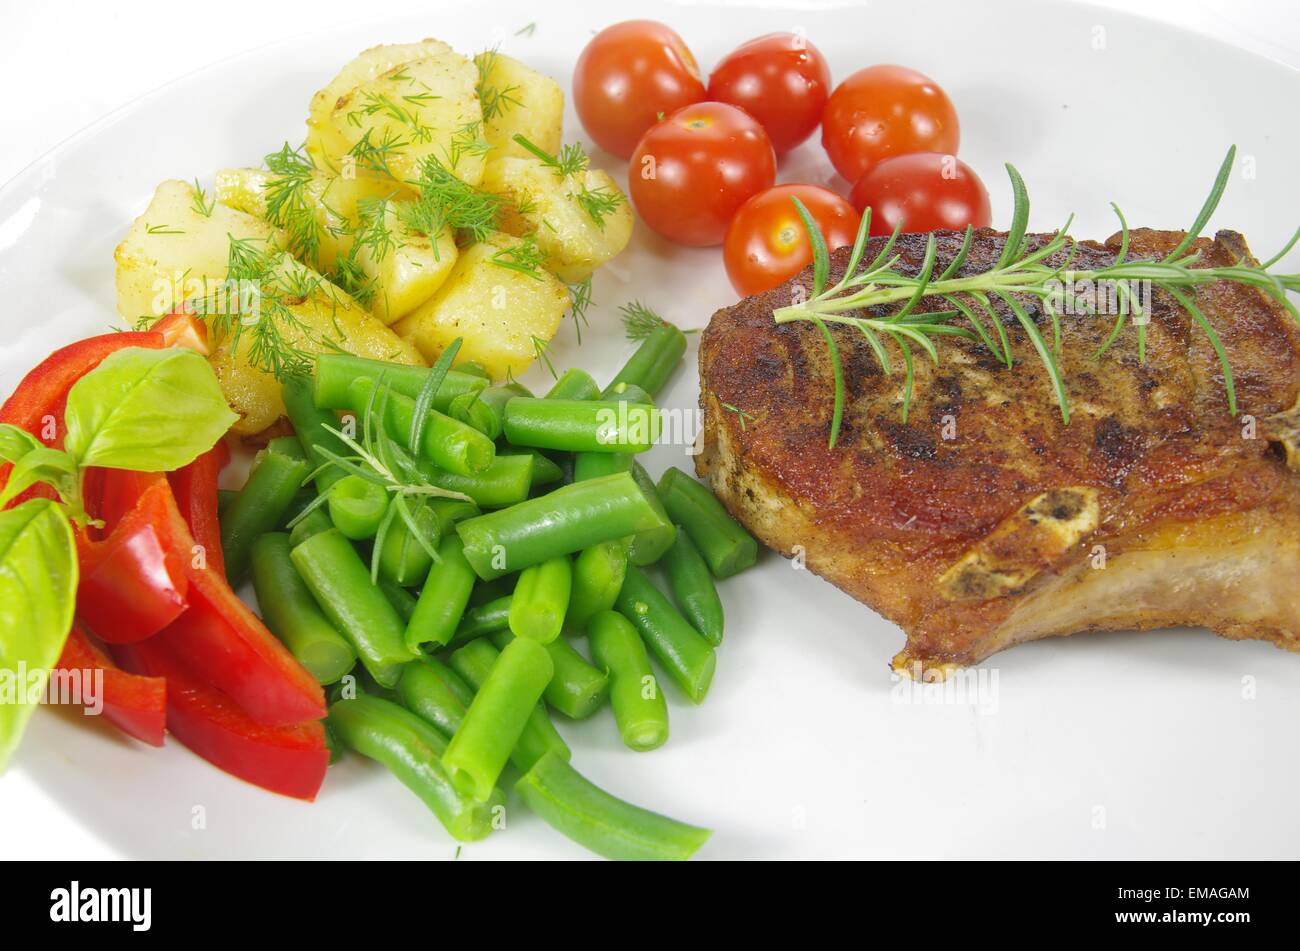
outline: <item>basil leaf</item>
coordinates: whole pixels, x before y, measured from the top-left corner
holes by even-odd
[[[15,462],[6,484],[0,494],[0,508],[34,484],[44,482],[53,486],[65,501],[74,499],[77,491],[78,468],[75,460],[67,453],[60,450],[40,446],[27,452]]]
[[[207,361],[194,351],[176,348],[161,349],[125,348],[109,355],[99,366],[80,379],[69,392],[66,414],[66,448],[81,466],[98,466],[146,471],[168,471],[184,466],[212,447],[238,417],[229,409],[217,379]]]
[[[24,456],[33,450],[42,448],[43,444],[34,436],[13,424],[0,424],[0,462],[16,463]]]
[[[0,513],[0,770],[16,745],[48,678],[48,672],[62,652],[73,618],[79,569],[70,523],[56,502],[39,498]]]

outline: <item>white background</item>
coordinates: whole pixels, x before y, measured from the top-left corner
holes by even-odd
[[[356,22],[360,10],[375,18],[413,9],[429,11],[429,34],[436,35],[440,3],[406,3],[389,0],[318,0],[309,6],[259,0],[227,0],[219,5],[184,5],[172,0],[134,0],[128,3],[26,3],[5,9],[6,50],[0,60],[0,86],[13,92],[6,99],[3,143],[0,147],[0,183],[9,179],[33,160],[82,127],[161,84],[242,51],[317,29]],[[1228,5],[1197,0],[1132,2],[1105,0],[1099,3],[1175,22],[1300,68],[1300,13],[1286,0],[1238,0]],[[84,837],[30,778],[13,771],[0,780],[0,816],[5,816],[5,858],[113,858],[107,846]],[[202,122],[203,103],[194,103],[192,114],[178,117],[178,135],[189,124]],[[1285,105],[1279,104],[1279,121],[1290,121]],[[1242,93],[1267,96],[1266,89]],[[0,387],[7,392],[12,380]]]

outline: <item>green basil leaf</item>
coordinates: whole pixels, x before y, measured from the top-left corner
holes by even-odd
[[[146,471],[169,471],[183,466],[212,447],[238,417],[228,407],[216,377],[206,360],[194,351],[176,348],[159,349],[125,348],[109,355],[100,365],[79,380],[68,393],[65,446],[81,466],[98,466]]]
[[[7,424],[0,424],[0,462],[15,463],[28,453],[36,449],[40,449],[43,445],[35,436],[16,426]]]
[[[61,654],[73,619],[78,573],[75,545],[68,519],[56,502],[39,498],[0,513],[0,770],[4,767],[43,691],[50,669]]]
[[[52,485],[65,501],[75,499],[77,491],[78,468],[75,460],[65,451],[39,446],[26,453],[14,463],[7,482],[0,494],[0,508],[32,485],[43,482]]]

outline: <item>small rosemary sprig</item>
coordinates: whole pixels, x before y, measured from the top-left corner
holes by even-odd
[[[990,270],[957,277],[973,242],[974,228],[967,228],[960,250],[940,274],[935,274],[936,243],[934,233],[928,237],[920,269],[914,276],[895,269],[902,256],[892,253],[900,231],[897,227],[873,260],[860,269],[870,229],[870,209],[865,213],[842,278],[827,288],[829,257],[823,236],[801,201],[793,199],[813,247],[813,288],[808,300],[772,311],[776,324],[802,320],[814,324],[825,341],[834,376],[834,400],[829,446],[836,445],[845,405],[845,387],[838,345],[827,324],[851,327],[862,334],[885,374],[892,375],[894,365],[884,340],[893,341],[904,362],[902,420],[907,421],[914,382],[912,345],[919,347],[937,364],[940,356],[934,338],[954,335],[981,342],[1009,368],[1014,365],[1010,343],[992,302],[995,298],[1009,309],[1028,337],[1051,382],[1065,424],[1070,420],[1068,394],[1057,360],[1060,344],[1060,321],[1050,301],[1063,281],[1115,282],[1115,287],[1128,289],[1123,282],[1143,280],[1171,295],[1208,337],[1221,366],[1229,412],[1237,413],[1236,393],[1230,363],[1217,333],[1196,304],[1194,291],[1199,285],[1228,281],[1256,287],[1283,305],[1299,323],[1300,313],[1287,298],[1287,291],[1300,290],[1300,275],[1278,275],[1269,271],[1300,239],[1300,229],[1275,256],[1257,266],[1239,263],[1228,267],[1193,267],[1201,253],[1188,251],[1218,205],[1234,163],[1235,145],[1224,158],[1211,191],[1181,243],[1160,261],[1128,261],[1129,229],[1122,212],[1112,204],[1121,226],[1121,245],[1114,264],[1090,270],[1071,270],[1078,243],[1066,234],[1070,220],[1043,245],[1030,251],[1026,238],[1030,202],[1022,178],[1013,165],[1006,165],[1015,199],[1012,220],[1000,258]],[[1118,337],[1129,309],[1142,318],[1138,302],[1127,296],[1108,337],[1092,357],[1099,360]],[[1022,297],[1035,298],[1052,323],[1053,343],[1049,346],[1023,305]],[[1139,360],[1145,361],[1146,319],[1137,319]],[[922,312],[917,309],[922,299],[943,301],[944,309]],[[861,316],[863,310],[897,304],[886,316]],[[984,324],[984,318],[992,325],[996,341]],[[1060,264],[1046,263],[1063,252]]]

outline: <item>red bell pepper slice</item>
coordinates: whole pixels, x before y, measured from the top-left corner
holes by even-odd
[[[103,717],[127,734],[153,746],[163,746],[166,717],[167,682],[161,677],[141,676],[121,670],[86,633],[79,623],[74,623],[62,653],[56,665],[57,670],[66,671],[103,672],[101,699]]]
[[[154,635],[176,620],[187,607],[189,582],[187,569],[192,541],[165,478],[152,481],[129,512],[116,521],[112,531],[104,541],[93,541],[80,531],[77,536],[80,576],[77,597],[77,613],[103,641],[114,644],[134,642]]]
[[[167,730],[190,749],[219,768],[260,787],[295,798],[313,800],[325,776],[329,758],[321,722],[303,722],[291,726],[269,727],[252,719],[228,697],[194,676],[172,647],[161,638],[117,647],[115,652],[127,670],[167,679]]]
[[[190,349],[205,357],[210,355],[209,339],[207,326],[188,308],[182,311],[175,311],[163,317],[150,328],[154,332],[160,333],[164,339],[164,345],[168,347],[180,347]]]
[[[167,475],[178,505],[197,544],[203,547],[207,565],[224,577],[225,572],[218,515],[217,487],[219,473],[229,461],[231,453],[223,440],[188,465]]]

